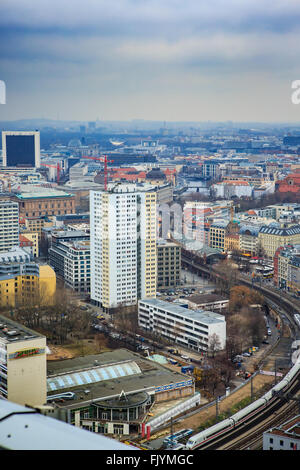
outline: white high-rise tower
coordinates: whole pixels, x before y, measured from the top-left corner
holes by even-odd
[[[91,299],[98,305],[108,311],[122,305],[135,305],[140,298],[156,297],[156,193],[154,188],[148,185],[140,187],[133,184],[110,184],[107,191],[91,191],[90,196],[91,242]]]

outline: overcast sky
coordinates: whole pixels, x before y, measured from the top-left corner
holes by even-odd
[[[291,103],[292,81],[300,79],[300,0],[54,0],[1,0],[0,15],[0,79],[5,81],[7,94],[6,105],[0,105],[0,120],[30,118],[68,119],[85,121],[98,119],[111,120],[146,119],[168,121],[300,121],[300,106]]]

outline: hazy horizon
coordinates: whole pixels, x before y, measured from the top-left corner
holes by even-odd
[[[70,3],[54,0],[50,2],[43,0],[3,0],[0,21],[0,79],[6,83],[6,105],[0,105],[0,122],[24,119],[49,119],[63,121],[129,121],[142,119],[146,121],[187,122],[296,123],[300,122],[300,105],[291,103],[292,82],[300,78],[300,67],[297,48],[300,37],[300,3],[296,0],[213,0],[209,2],[198,0],[144,0],[115,0],[109,3],[102,0],[74,0]]]

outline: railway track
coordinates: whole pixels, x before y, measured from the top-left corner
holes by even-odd
[[[275,398],[258,413],[254,414],[249,414],[249,417],[240,424],[229,429],[224,432],[217,432],[213,434],[213,426],[210,432],[212,438],[206,442],[205,440],[200,443],[201,450],[230,450],[258,449],[262,448],[263,433],[271,427],[280,425],[292,416],[299,413],[294,401],[290,402],[286,400],[287,393],[291,396],[299,395],[300,386],[299,371],[294,377],[288,388],[284,392],[284,396],[281,395]],[[263,294],[269,307],[273,309],[281,318],[285,317],[288,322],[292,339],[299,337],[299,328],[294,319],[294,313],[300,312],[300,302],[296,299],[288,298],[286,294],[278,293],[271,289],[265,286],[253,284],[251,280],[245,276],[239,275],[237,279],[237,283],[241,283],[258,290]],[[217,278],[219,274],[214,271],[196,263],[184,257],[182,262],[195,269],[201,271],[206,275],[213,278]],[[202,438],[199,432],[199,436],[200,442]],[[192,438],[198,439],[197,435]]]

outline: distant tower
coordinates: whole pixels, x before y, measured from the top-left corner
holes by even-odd
[[[40,168],[40,131],[2,131],[2,145],[3,167],[33,167]]]

